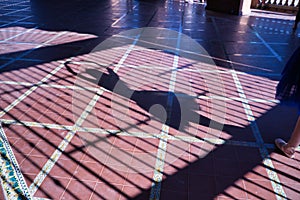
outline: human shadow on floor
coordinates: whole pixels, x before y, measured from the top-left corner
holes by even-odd
[[[177,130],[184,130],[188,123],[192,121],[198,123],[198,115],[192,108],[196,109],[198,107],[193,97],[186,94],[180,93],[175,93],[171,91],[162,91],[140,90],[133,90],[127,86],[127,84],[122,80],[119,77],[111,68],[106,68],[106,74],[96,69],[86,69],[84,73],[77,74],[69,65],[72,62],[66,62],[65,65],[68,71],[82,79],[94,84],[102,87],[118,95],[136,103],[143,110],[148,113],[149,113],[155,117],[155,119]],[[142,113],[146,119],[144,123],[150,120],[150,116],[140,112],[141,111],[133,110],[131,111]],[[139,122],[143,123],[142,121]]]
[[[157,120],[170,127],[183,132],[188,135],[198,137],[193,134],[187,132],[186,128],[191,123],[197,124],[214,129],[218,130],[218,131],[233,132],[233,136],[238,140],[243,138],[237,136],[240,135],[247,129],[249,130],[245,132],[251,131],[250,126],[248,128],[225,124],[208,117],[198,114],[201,109],[196,101],[197,96],[191,96],[184,93],[178,93],[170,91],[134,90],[129,87],[126,82],[121,79],[117,73],[115,73],[113,69],[103,66],[99,66],[105,69],[104,72],[94,68],[88,68],[80,73],[76,72],[71,66],[72,61],[69,61],[64,64],[67,70],[78,78],[89,82],[96,86],[102,87],[114,94],[119,95],[130,101],[132,101],[144,111],[143,113],[133,108],[129,108],[134,112],[138,112],[147,118],[139,123],[146,123],[151,119],[150,115],[154,116],[156,121]],[[204,96],[209,91],[205,91],[202,94],[196,94]],[[157,109],[151,109],[158,105]],[[213,138],[217,136],[210,136]],[[93,64],[97,64],[92,62],[91,62]]]
[[[246,193],[256,198],[262,198],[251,190],[247,190],[247,186],[258,187],[267,192],[274,194],[274,192],[264,185],[258,183],[251,179],[247,178],[246,174],[253,174],[257,176],[262,180],[269,181],[270,177],[260,174],[254,169],[260,166],[266,168],[262,162],[263,159],[257,143],[257,139],[253,134],[253,124],[249,124],[242,127],[225,124],[220,131],[227,133],[231,137],[225,138],[221,134],[219,139],[227,140],[224,144],[216,145],[216,148],[208,153],[205,157],[196,159],[197,155],[191,154],[195,161],[191,162],[182,158],[179,159],[190,163],[184,168],[178,168],[176,174],[170,174],[167,172],[162,172],[165,178],[162,182],[156,184],[161,184],[160,199],[212,199],[219,195],[228,198],[242,198],[246,196]],[[83,74],[78,74],[66,63],[67,69],[73,74],[87,81],[102,87],[116,94],[136,102],[137,105],[145,111],[154,115],[161,122],[177,130],[181,128],[181,122],[185,126],[189,123],[196,123],[208,127],[215,128],[211,126],[212,120],[204,116],[198,116],[200,121],[192,121],[196,118],[189,118],[182,121],[181,102],[180,98],[183,96],[189,100],[184,102],[186,104],[195,104],[194,99],[186,94],[177,94],[173,92],[163,91],[149,91],[145,90],[135,91],[131,90],[123,80],[110,68],[106,68],[107,71],[103,73],[95,69],[86,69]],[[265,123],[267,128],[274,125],[267,125],[273,112],[277,112],[280,107],[276,107],[266,113],[262,112],[262,116],[256,123]],[[143,191],[133,199],[147,199],[153,191],[151,187]],[[167,115],[158,115],[162,112],[151,112],[151,107],[158,104],[166,111]],[[264,139],[267,142],[272,142],[272,134],[264,134]],[[286,119],[284,123],[293,121],[293,114]],[[285,172],[276,169],[277,173],[288,176]],[[194,110],[185,111],[190,115],[195,115]],[[288,177],[298,182],[300,180],[292,175]],[[225,191],[229,188],[236,191],[236,194]],[[246,184],[246,186],[236,182],[242,179]],[[280,120],[282,123],[282,119],[273,116],[273,121]],[[243,141],[252,145],[242,145]],[[295,192],[290,186],[285,186]],[[218,121],[213,123],[221,125]],[[197,136],[194,138],[203,139]],[[215,126],[216,129],[221,126]],[[267,170],[275,170],[270,168]]]

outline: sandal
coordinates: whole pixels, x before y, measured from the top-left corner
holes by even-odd
[[[279,138],[275,140],[275,144],[278,149],[286,156],[290,158],[293,158],[295,153],[295,148],[293,147],[287,147],[287,143],[283,140]]]

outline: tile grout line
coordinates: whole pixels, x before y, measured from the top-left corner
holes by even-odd
[[[32,93],[32,92],[38,88],[37,86],[34,86],[32,87],[24,93],[18,98],[5,108],[0,112],[0,118],[2,117],[19,103]],[[43,78],[41,82],[48,80],[52,76],[64,66],[65,65],[61,64],[57,67],[46,76]],[[13,162],[6,166],[12,169],[19,169],[18,163],[17,162],[15,163]],[[21,187],[23,193],[27,191],[28,189],[26,183],[25,185],[22,189]],[[13,173],[17,173],[19,178],[21,175],[19,174],[18,173],[21,173],[21,171],[19,170],[17,171],[12,171]],[[10,152],[11,152],[12,155],[10,155],[11,157],[13,156],[13,152],[12,151],[8,149],[10,147],[6,147],[7,149],[6,150]],[[29,192],[29,197],[27,198],[31,198]],[[4,135],[1,136],[4,137]],[[17,180],[19,180],[18,178]],[[5,140],[4,141],[5,143]]]
[[[29,8],[30,7],[26,7],[24,8],[15,10],[4,14],[0,14],[1,17],[4,16],[18,12],[24,10],[28,10]]]
[[[58,147],[53,153],[50,158],[45,164],[42,169],[38,174],[31,185],[29,187],[29,191],[32,196],[33,196],[47,176],[64,151],[67,147],[78,130],[78,129],[83,123],[91,111],[94,107],[98,100],[101,96],[103,92],[102,90],[99,90],[94,96],[86,107],[82,114],[81,115],[76,121],[74,126],[72,126],[72,130],[70,130],[59,145]]]
[[[274,170],[270,171],[269,168],[275,169],[274,168],[274,167],[271,160],[270,160],[268,152],[256,122],[247,98],[242,86],[242,85],[238,77],[238,74],[234,68],[233,67],[230,71],[234,81],[237,90],[241,99],[243,100],[242,103],[245,113],[249,122],[257,144],[259,146],[259,150],[262,158],[263,158],[263,163],[269,167],[267,170],[266,168],[266,170],[269,178],[270,178],[273,190],[277,199],[281,199],[286,198],[286,195],[280,183],[280,181],[277,174]],[[254,33],[263,43],[272,53],[279,61],[282,61],[281,57],[264,41],[256,31],[254,31]],[[218,27],[214,18],[212,18],[214,26],[218,35],[220,35],[220,32]],[[232,65],[232,61],[228,58],[228,54],[224,45],[224,43],[222,43],[225,54],[226,54],[230,64]]]
[[[0,154],[1,152],[0,159],[0,175],[1,177],[0,182],[0,186],[2,186],[4,195],[6,200],[14,199],[18,199],[19,197],[28,199],[32,199],[31,195],[30,194],[24,177],[21,171],[8,140],[2,127],[0,122]]]
[[[165,163],[165,159],[167,151],[167,144],[169,133],[169,126],[163,124],[159,138],[159,142],[156,159],[154,172],[153,177],[153,181],[151,187],[150,195],[149,199],[152,200],[156,200],[160,199],[161,183],[163,178],[163,174]],[[178,55],[175,55],[173,59],[172,70],[173,68],[171,75],[169,83],[169,87],[168,91],[170,92],[174,92],[175,88],[177,72],[179,57]],[[173,97],[171,96],[168,97],[167,105],[167,109],[173,108],[172,107],[172,105]],[[180,36],[178,35],[177,43],[176,46],[179,47],[180,45],[180,39],[179,41]],[[177,51],[180,50],[176,48]],[[169,111],[172,112],[172,110]],[[168,120],[168,115],[167,118]]]
[[[277,53],[276,52],[265,40],[261,37],[259,33],[251,27],[252,29],[253,30],[254,30],[254,33],[261,41],[265,46],[265,48],[266,46],[268,50],[269,48],[269,50],[276,58],[279,62],[282,62],[283,60],[281,56]]]
[[[265,145],[261,134],[259,128],[257,124],[254,116],[252,112],[251,106],[250,106],[245,93],[237,75],[236,73],[235,75],[235,70],[231,70],[233,78],[240,96],[240,97],[244,99],[244,102],[242,102],[244,109],[246,115],[250,124],[252,131],[256,140],[257,145],[258,145],[261,156],[263,159],[264,166],[265,165],[269,167],[266,170],[274,191],[275,193],[276,199],[286,199],[287,197],[282,186],[277,174],[275,171],[275,169],[271,159],[270,159],[268,151]]]
[[[28,16],[26,17],[21,19],[11,22],[1,25],[0,24],[0,28],[11,25],[12,24],[17,23],[23,20],[30,18],[32,16]]]
[[[101,89],[101,91],[97,90],[97,92],[87,106],[75,124],[62,141],[58,147],[47,162],[43,167],[43,168],[36,177],[31,185],[30,184],[29,190],[32,196],[33,196],[40,186],[53,167],[68,145],[69,144],[76,133],[94,107],[96,103],[102,94],[105,90]],[[114,70],[114,72],[117,72],[120,67],[117,67],[119,66],[125,61],[129,54],[133,49],[137,42],[138,38],[136,38],[130,48],[124,53],[123,57],[119,61],[117,66]]]
[[[239,146],[254,147],[256,148],[261,146],[255,142],[246,141],[226,140],[220,139],[204,138],[200,140],[200,139],[190,136],[174,136],[168,135],[167,139],[170,140],[181,140],[187,142],[195,142],[202,143],[206,141],[208,141],[211,143],[220,145],[225,143],[230,145]],[[10,125],[25,126],[51,129],[64,130],[71,131],[73,126],[68,125],[52,124],[36,122],[20,121],[5,119],[1,119],[2,123],[5,124]],[[130,133],[126,132],[120,132],[116,130],[100,129],[96,128],[80,127],[76,130],[82,132],[88,132],[102,134],[106,135],[109,131],[111,133],[118,132],[118,135],[123,136],[129,136],[141,138],[151,138],[155,139],[160,138],[160,134],[154,134],[153,136],[149,136],[148,133],[144,132],[134,132]],[[266,142],[265,146],[270,149],[274,149],[274,144],[267,144]],[[298,148],[300,151],[300,146]]]
[[[28,16],[26,17],[25,17],[21,19],[6,23],[7,24],[0,25],[0,28],[11,25],[11,24],[18,23],[21,21],[32,17],[33,16]],[[22,10],[24,10],[23,8]]]
[[[0,118],[3,117],[3,116],[17,105],[28,96],[38,88],[38,86],[33,86],[29,89],[14,101],[0,112]],[[41,82],[45,82],[49,79],[57,72],[64,67],[64,64],[61,64],[53,70],[39,82],[43,83]]]
[[[21,58],[29,54],[33,51],[42,47],[46,45],[50,42],[56,39],[62,35],[68,32],[64,31],[55,35],[50,39],[40,44],[35,47],[25,51],[25,52],[13,59],[12,59],[8,62],[0,66],[0,69],[4,68],[10,64],[11,64]]]
[[[37,86],[32,86],[31,88],[24,93],[18,98],[5,108],[0,112],[0,118],[2,117],[13,108],[17,105],[23,100],[27,97],[39,87]],[[58,71],[63,67],[64,67],[64,64],[61,64],[58,66],[48,74],[40,81],[41,83],[46,81],[50,78]],[[12,163],[8,166],[11,167],[13,169],[19,168],[18,163],[17,165],[17,161],[16,163]],[[23,193],[27,191],[25,190],[28,190],[27,186],[25,183],[25,187],[22,188],[23,192],[22,190]],[[57,37],[53,37],[53,38],[47,41],[47,42],[52,40],[56,38]],[[13,62],[19,58],[17,58],[11,61],[12,62]],[[22,54],[22,55],[18,57],[21,57],[27,54]],[[29,197],[27,198],[31,198],[29,192]],[[47,43],[46,42],[42,44],[42,45]],[[2,65],[0,68],[1,68],[4,66]],[[12,154],[14,153],[12,152],[11,152]]]
[[[3,43],[8,41],[17,37],[25,34],[26,33],[32,32],[32,31],[37,29],[39,27],[36,27],[29,29],[23,32],[23,31],[11,37],[7,38],[4,40],[0,40],[0,43]]]
[[[137,37],[131,45],[126,51],[121,58],[116,66],[113,70],[116,74],[120,68],[120,67],[125,61],[133,49],[137,42],[139,37]],[[41,174],[37,175],[37,177],[42,176],[43,176],[43,180],[40,181],[43,181],[44,179],[51,170],[55,163],[59,158],[62,153],[65,150],[66,146],[64,149],[58,148],[61,149],[60,151],[56,150],[58,152],[54,152],[53,155],[55,154],[57,155],[57,159],[53,161],[53,160],[50,159],[49,162],[52,162],[48,164],[51,168],[47,169],[48,171],[43,170],[42,169],[40,173],[44,173],[44,174],[44,175]],[[100,87],[101,89],[101,94],[95,95],[93,98],[97,97],[97,100],[93,101],[95,102],[91,109],[85,114],[84,118],[85,120],[90,112],[91,112],[95,105],[98,100],[104,91],[106,91],[106,89],[102,87]],[[75,134],[75,133],[81,129],[81,124],[82,124],[84,120],[79,124],[80,125],[75,127],[77,127],[76,131],[72,134],[72,137],[67,139],[68,142],[66,145],[69,143]],[[33,185],[36,187],[36,186],[39,187],[40,186],[42,182],[38,184]],[[61,196],[62,197],[66,191],[66,187],[65,189]],[[35,192],[33,189],[34,194],[38,188],[35,188]],[[66,139],[65,139],[62,141],[63,143]],[[46,163],[44,167],[47,165],[47,163]],[[68,186],[70,182],[71,181],[69,181]],[[47,173],[45,174],[44,172],[45,172]]]
[[[15,6],[21,4],[25,2],[27,3],[27,1],[22,1],[20,2],[6,5],[0,7],[2,9],[6,7]]]
[[[239,97],[232,97],[218,96],[214,96],[216,95],[210,96],[200,95],[196,96],[186,95],[187,98],[188,97],[202,99],[209,100],[214,99],[214,100],[233,101],[237,101],[242,102],[245,100]],[[75,90],[73,89],[80,90],[85,90],[96,91],[96,89],[92,87],[79,87],[72,85],[67,86],[67,85],[47,84],[42,83],[37,86],[49,88],[66,89],[70,89]],[[249,102],[269,103],[279,103],[279,101],[275,99],[265,99],[253,98],[249,98],[248,101]],[[28,82],[6,81],[0,81],[0,84],[15,85],[27,86],[31,86],[35,84],[33,84]],[[175,96],[185,97],[185,95],[179,94],[175,92],[173,93],[177,95]],[[103,87],[104,91],[106,91],[105,87],[104,89]]]
[[[161,181],[162,183],[163,174],[165,163],[165,159],[167,151],[167,145],[169,130],[169,126],[163,124],[161,131],[159,135],[159,142],[156,159],[154,172],[153,176],[153,180],[151,188],[150,196],[149,200],[157,199],[155,200],[160,199]],[[171,87],[174,91],[174,89],[176,78],[176,71],[172,71],[172,77],[171,77],[169,90],[171,93]],[[169,100],[168,101],[168,107],[170,107],[171,106]],[[174,56],[177,57],[178,59],[178,56]],[[169,97],[172,98],[174,97]]]

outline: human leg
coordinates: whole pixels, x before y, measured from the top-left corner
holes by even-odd
[[[299,116],[295,127],[291,136],[287,144],[284,140],[283,140],[279,138],[275,140],[275,143],[277,147],[278,148],[287,156],[291,158],[292,157],[294,156],[295,150],[299,145],[300,143],[300,116]]]

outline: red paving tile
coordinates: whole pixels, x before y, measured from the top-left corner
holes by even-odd
[[[132,173],[128,173],[126,179],[124,183],[124,187],[135,187],[135,188],[140,190],[149,188],[151,185],[152,184],[153,172],[151,171],[152,172]]]
[[[141,190],[137,189],[139,188],[128,186],[124,186],[123,189],[122,193],[123,192],[130,197],[134,197],[138,196],[141,192]],[[124,200],[128,198],[124,197],[120,197],[120,199],[124,199]]]
[[[10,38],[14,37],[23,32],[21,31],[10,31],[5,29],[1,31],[0,32],[0,40],[6,40]]]
[[[66,136],[68,132],[69,131],[64,130],[60,130],[50,129],[52,130],[48,130],[43,137],[44,137],[44,140],[48,141],[52,141],[51,142],[58,145]]]
[[[23,34],[8,40],[10,42],[18,42],[36,44],[41,44],[49,40],[49,38],[53,37],[57,34],[53,33],[43,34],[41,33],[29,31],[30,32],[26,33]]]
[[[17,140],[13,139],[14,143],[11,145],[15,148],[13,149],[16,149],[16,153],[22,153],[26,155],[30,154],[33,150],[35,146],[38,142],[39,141],[32,139],[34,140],[26,139],[27,140],[19,139]],[[21,147],[23,148],[20,148]]]
[[[102,164],[95,162],[81,162],[81,163],[76,170],[74,174],[73,178],[80,181],[80,180],[87,181],[91,181],[95,182],[100,181],[101,183],[101,178],[99,181],[99,177],[100,173],[104,170],[104,166]]]
[[[104,183],[97,183],[95,190],[91,198],[92,199],[118,199],[122,196],[128,197],[128,195],[124,195],[124,193],[122,193],[122,185],[110,184],[109,185]]]
[[[52,70],[50,69],[51,64],[44,65],[48,67],[47,68],[42,65],[38,65],[38,61],[29,61],[31,60],[25,61],[19,61],[17,60],[7,66],[6,69],[10,69],[0,75],[1,76],[1,80],[6,81],[25,82],[23,83],[31,84],[38,83],[43,78],[48,75],[48,73]],[[13,69],[18,70],[18,72],[14,71],[10,71]]]
[[[79,41],[92,38],[96,38],[96,36],[95,35],[87,34],[70,33],[66,33],[64,34],[63,34],[57,37],[57,34],[55,38],[55,39],[50,41],[49,44],[53,45],[62,44],[70,43],[72,42]],[[48,39],[49,41],[49,37],[48,35]]]
[[[86,153],[88,151],[84,148],[86,147],[84,142],[77,136],[75,135],[70,143],[69,143],[64,152],[65,153],[61,155],[60,159],[70,159],[81,160]],[[64,139],[65,140],[67,137],[64,138]]]
[[[229,187],[224,190],[223,194],[218,195],[218,199],[247,199],[247,193],[244,188],[244,181],[240,181],[240,180],[236,182],[233,184],[234,185]],[[217,183],[217,185],[220,181],[222,185],[222,181],[218,179]]]
[[[56,85],[61,86],[74,86],[74,82],[75,82],[77,77],[73,76],[69,71],[67,71],[66,67],[64,67],[55,74],[55,76],[51,77],[45,84],[53,85],[56,86]]]
[[[88,17],[81,15],[94,3],[88,2],[77,12],[79,2],[65,4],[74,8],[78,16],[70,18],[72,9],[62,11],[66,17],[54,23],[46,21],[32,30],[28,28],[39,24],[39,16],[31,17],[35,12],[27,0],[8,9],[1,9],[6,3],[0,1],[1,13],[19,11],[12,15],[2,15],[4,24],[0,31],[1,48],[0,73],[1,109],[8,109],[0,116],[5,134],[28,187],[33,188],[33,182],[41,180],[33,197],[54,199],[145,199],[156,195],[161,199],[276,199],[276,193],[271,184],[270,171],[278,176],[277,186],[281,186],[285,194],[282,198],[299,199],[299,153],[293,161],[275,152],[271,143],[278,136],[288,139],[297,115],[294,109],[278,105],[273,101],[278,77],[283,65],[273,54],[278,50],[284,59],[299,41],[295,37],[281,48],[283,38],[261,32],[259,17],[248,16],[247,22],[235,25],[231,17],[209,13],[204,16],[198,14],[203,11],[178,13],[182,8],[178,2],[166,1],[166,8],[154,3],[134,2],[126,7],[119,1],[108,6],[117,15],[111,15],[111,10],[107,10],[107,3],[98,2],[102,10],[95,15],[96,5],[89,13]],[[128,32],[122,37],[113,37],[96,47],[101,38],[136,25],[131,19],[143,12],[143,22],[150,18],[148,25],[166,27],[180,30],[178,21],[182,20],[182,31],[199,40],[216,62],[197,51],[195,55],[182,51],[176,56],[177,36],[162,30],[155,30],[161,35],[151,38],[154,33],[141,35],[142,39],[133,47],[133,36]],[[264,165],[262,151],[268,151],[274,168]],[[74,72],[70,71],[60,63],[71,57],[82,64],[74,63],[68,65]],[[183,40],[182,50],[197,49],[190,40]],[[30,92],[19,102],[9,107],[18,98],[31,88]],[[54,166],[44,166],[52,155]],[[43,167],[47,175],[44,180],[39,174]],[[290,22],[285,19],[279,23],[288,28]],[[94,98],[98,98],[92,107],[88,106]],[[61,5],[57,5],[54,13],[59,13]],[[252,114],[256,123],[248,122]],[[57,151],[60,144],[63,151],[61,155]],[[153,185],[155,180],[161,180],[160,185]],[[99,30],[99,15],[101,19],[100,27],[109,27]],[[164,123],[169,125],[169,130],[164,129]],[[187,5],[186,10],[196,11]],[[202,5],[193,5],[204,10]],[[4,195],[0,189],[0,199]],[[115,72],[107,70],[106,65]],[[261,136],[264,143],[258,141]],[[161,191],[155,194],[155,188]],[[53,7],[47,6],[50,12]],[[262,26],[273,26],[268,23]],[[286,32],[285,37],[291,37]]]
[[[49,175],[50,177],[65,178],[69,179],[73,177],[73,175],[78,167],[78,163],[77,163],[70,159],[59,159],[58,161],[51,171]]]
[[[48,176],[43,182],[43,183],[40,188],[39,188],[35,194],[36,197],[44,198],[59,199],[61,196],[65,191],[70,181],[70,179],[60,178],[55,177],[55,178]],[[69,191],[67,192],[72,192],[70,191]]]
[[[244,89],[245,95],[249,98],[268,100],[274,100],[275,96],[277,81],[272,80],[267,78],[255,76],[256,75],[250,75],[243,74],[237,76],[241,79],[240,80],[241,84]]]
[[[123,185],[128,174],[126,171],[120,171],[118,170],[118,166],[113,166],[112,168],[108,167],[104,168],[100,175],[102,177],[107,180],[109,179],[109,182],[113,184],[118,184]]]
[[[252,199],[267,198],[274,199],[276,198],[271,184],[270,181],[265,180],[265,181],[256,180],[256,181],[244,180],[245,188],[246,192],[247,190],[248,198]]]
[[[25,160],[22,161],[22,163],[20,163],[20,167],[23,174],[29,174],[36,175],[40,172],[42,168],[45,164],[47,162],[48,158],[37,156],[29,156],[31,157],[26,157]]]
[[[263,165],[254,166],[256,167],[252,169],[252,170],[245,174],[245,179],[251,180],[255,182],[257,180],[259,180],[264,181],[268,179],[268,175],[267,172],[266,167],[263,166]],[[249,163],[245,164],[245,162],[240,164],[243,166],[252,165],[253,165],[253,163]]]
[[[132,160],[130,163],[130,172],[142,172],[140,173],[147,172],[151,172],[155,166],[156,160],[156,152],[144,152],[142,153],[134,153],[133,156]]]
[[[96,184],[96,182],[82,181],[75,180],[71,180],[66,190],[60,198],[63,199],[72,199],[76,198],[81,199],[89,199],[93,193],[94,188]]]
[[[72,90],[62,90],[47,88],[38,88],[30,94],[20,103],[7,114],[3,116],[3,118],[10,119],[14,119],[33,122],[48,123],[54,124],[69,125],[73,125],[72,118],[71,102],[72,96],[71,98]]]
[[[152,152],[156,152],[159,144],[159,140],[158,139],[146,138],[148,139],[144,138],[138,138],[136,144],[136,148],[134,149],[135,153]]]
[[[0,50],[1,55],[5,55],[11,58],[15,58],[21,55],[27,51],[33,49],[38,45],[34,44],[22,44],[22,43],[15,45],[17,44],[12,43],[8,43],[2,42]]]

